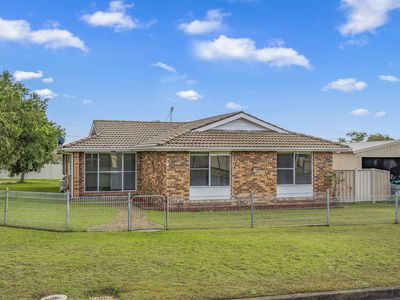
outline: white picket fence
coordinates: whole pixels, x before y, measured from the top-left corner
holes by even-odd
[[[62,164],[47,164],[38,172],[31,172],[26,174],[25,177],[27,179],[62,179],[63,175],[62,168]],[[3,178],[10,178],[9,173],[10,172],[4,171],[0,171],[0,179]]]

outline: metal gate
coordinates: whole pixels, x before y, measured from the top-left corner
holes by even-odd
[[[165,197],[161,195],[137,195],[132,197],[128,203],[128,230],[154,230],[167,229],[167,202]]]

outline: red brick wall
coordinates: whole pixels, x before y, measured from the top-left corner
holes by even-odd
[[[277,191],[277,175],[276,171],[277,159],[277,152],[231,152],[231,191],[232,195],[248,195],[252,192],[255,194],[262,196],[275,196]],[[253,173],[253,168],[257,169],[257,173]]]
[[[138,191],[143,194],[164,195],[166,194],[165,188],[166,184],[166,158],[167,156],[165,152],[138,152],[138,166],[137,164],[138,171]]]
[[[166,195],[183,199],[188,200],[189,196],[190,180],[190,156],[189,152],[166,152],[166,185],[165,187]]]
[[[326,192],[329,188],[329,182],[328,177],[331,173],[333,169],[333,154],[330,152],[313,152],[313,186],[314,192]]]

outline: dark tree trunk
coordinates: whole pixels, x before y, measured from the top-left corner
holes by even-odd
[[[25,172],[22,172],[21,174],[20,183],[24,183],[25,177]]]

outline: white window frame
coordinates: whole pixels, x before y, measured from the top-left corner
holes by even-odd
[[[190,155],[189,160],[190,158],[189,164],[189,178],[191,178],[190,173],[192,170],[207,170],[208,172],[208,185],[196,186],[192,186],[190,181],[189,183],[189,187],[191,188],[195,188],[210,187],[217,188],[230,187],[231,185],[232,170],[231,165],[231,157],[230,153],[220,152],[221,153],[200,152],[191,152]],[[217,186],[211,185],[211,157],[215,157],[216,156],[225,156],[229,157],[229,181],[228,185],[221,186]],[[191,157],[193,153],[193,155],[204,156],[208,156],[208,168],[191,168]]]
[[[279,168],[278,165],[278,161],[277,164],[277,175],[279,170],[292,170],[293,174],[293,183],[291,184],[281,184],[277,183],[277,185],[282,186],[295,186],[308,185],[312,185],[313,183],[313,153],[311,152],[278,152],[277,155],[282,154],[291,154],[293,159],[292,166],[291,168]],[[297,184],[296,181],[296,156],[300,154],[309,154],[311,158],[311,182],[309,183],[305,183]]]
[[[137,162],[138,164],[137,157],[137,153],[135,152],[85,152],[84,155],[84,163],[83,178],[84,192],[92,193],[110,193],[131,192],[136,192],[137,190]],[[102,191],[99,190],[100,180],[100,173],[122,173],[122,190]],[[93,171],[89,171],[88,173],[98,174],[97,175],[97,190],[94,191],[90,191],[86,190],[86,154],[96,154],[97,156],[97,172]],[[100,154],[114,154],[112,153],[118,154],[122,154],[122,170],[120,171],[100,171]],[[135,173],[135,189],[133,190],[125,190],[124,187],[124,172],[125,174],[124,165],[124,155],[126,154],[133,154],[135,157],[135,166],[134,171],[125,171],[128,172]]]

